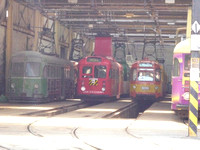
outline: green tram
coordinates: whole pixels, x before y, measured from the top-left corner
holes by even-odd
[[[63,100],[66,98],[70,98],[74,96],[75,90],[75,79],[73,63],[72,64],[69,60],[65,60],[54,56],[46,55],[40,53],[35,51],[22,51],[14,54],[11,58],[8,81],[8,85],[6,90],[6,94],[9,102],[48,102],[56,100]]]

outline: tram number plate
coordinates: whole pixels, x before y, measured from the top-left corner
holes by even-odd
[[[146,87],[142,86],[142,90],[149,90],[149,87]]]

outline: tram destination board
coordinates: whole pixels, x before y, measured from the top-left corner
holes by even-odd
[[[87,57],[87,62],[101,62],[101,58],[93,57],[89,57],[88,59]]]
[[[152,67],[154,66],[150,63],[141,63],[140,62],[139,67]]]

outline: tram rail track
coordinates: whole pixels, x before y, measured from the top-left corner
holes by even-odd
[[[102,150],[102,149],[95,146],[91,144],[87,143],[87,142],[80,139],[77,133],[77,130],[80,128],[78,127],[73,129],[71,135],[72,133],[72,137],[73,137],[80,141],[86,145],[90,147],[95,150]]]
[[[77,104],[73,104],[66,106],[60,105],[60,104],[56,106],[58,108],[52,108],[52,105],[46,107],[45,109],[49,109],[47,110],[42,110],[30,112],[31,111],[18,114],[22,117],[32,117],[30,118],[32,119],[25,124],[24,123],[26,132],[33,137],[35,137],[36,141],[41,141],[49,139],[49,135],[54,135],[54,133],[58,136],[64,136],[72,141],[73,145],[69,145],[68,144],[69,148],[85,149],[96,150],[100,150],[103,148],[99,145],[98,145],[92,141],[85,139],[84,135],[82,133],[85,129],[84,125],[82,126],[78,126],[83,124],[80,124],[76,117],[82,117],[88,119],[93,119],[103,118],[101,117],[105,115],[105,113],[110,113],[111,111],[109,110],[116,110],[116,112],[114,113],[119,113],[118,109],[123,112],[124,109],[119,109],[121,108],[117,107],[112,108],[113,104],[108,103],[104,104],[105,103],[99,104],[102,106],[101,107],[105,108],[105,112],[101,114],[102,109],[98,106],[95,106],[97,103],[89,103],[81,102]],[[127,104],[128,106],[127,102],[119,102],[124,104],[119,106],[121,107],[123,106],[127,109],[128,109]],[[69,112],[72,111],[74,112],[70,112],[73,114],[73,118],[67,117],[65,116],[69,116],[72,114],[66,115],[69,114],[65,112]],[[6,148],[8,149],[2,147],[3,150],[9,150],[13,148]],[[80,111],[78,110],[82,108],[86,108],[84,112],[84,109]],[[58,120],[57,119],[63,122],[62,123],[56,122]],[[60,142],[55,138],[54,140],[58,143]],[[62,115],[55,118],[53,117],[57,115]],[[100,110],[100,112],[94,112],[94,110],[96,111]],[[23,146],[19,144],[19,145],[16,146],[23,147]],[[58,127],[59,127],[59,131],[56,131]],[[65,148],[63,147],[58,145],[58,147],[60,147]],[[93,106],[95,107],[91,107],[89,106]],[[86,126],[86,130],[88,129]],[[44,106],[39,106],[42,107]],[[76,110],[78,111],[73,111]]]
[[[92,103],[87,103],[83,102],[81,103],[75,104],[67,106],[63,106],[54,108],[51,109],[38,111],[27,113],[22,114],[22,115],[29,116],[47,116],[49,117],[61,114],[72,111],[83,108],[88,107],[96,104]]]
[[[45,119],[49,119],[55,115],[61,114],[69,111],[65,110],[62,110],[66,108],[60,107],[56,109],[52,109],[38,112],[34,112],[26,114],[26,115],[30,115],[45,116],[45,118],[41,118],[33,122],[28,125],[27,124],[27,129],[30,134],[39,138],[45,138],[45,135],[41,132],[37,130],[35,130],[34,125],[38,126],[37,125],[37,123],[39,123],[41,121],[45,121]],[[90,141],[86,141],[80,137],[79,136],[79,132],[80,127],[75,126],[70,128],[66,127],[71,130],[70,131],[69,134],[71,134],[72,138],[78,141],[76,142],[79,143],[85,147],[88,147],[88,149],[97,150],[101,150],[101,148],[95,145],[90,143]],[[116,116],[116,112],[119,116],[124,111],[130,107],[126,106],[122,109],[118,109],[118,110],[113,112],[108,115],[102,114],[102,116],[95,116],[94,113],[95,112],[91,112],[91,118],[97,119],[98,118],[110,118]],[[137,104],[136,103],[134,103],[130,105],[133,107]],[[87,104],[89,103],[85,104],[88,106],[95,105],[93,104]],[[77,105],[73,105],[74,108]],[[94,117],[92,117],[92,113],[94,116]],[[80,109],[80,106],[77,107]],[[83,102],[83,105],[86,105],[84,104]],[[68,125],[70,124],[65,124]],[[49,115],[50,114],[52,115]]]

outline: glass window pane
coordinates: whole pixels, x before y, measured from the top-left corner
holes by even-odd
[[[83,67],[83,71],[82,69],[83,74],[91,74],[92,72],[92,68],[88,66]]]
[[[47,67],[46,65],[43,69],[43,77],[45,77],[46,79],[47,75]]]
[[[191,66],[190,61],[190,59],[191,55],[189,54],[184,56],[186,57],[185,58],[184,69],[189,71],[190,69],[190,64]]]
[[[95,66],[94,73],[94,77],[97,78],[106,78],[106,73],[107,69],[106,71],[106,66]]]
[[[179,62],[177,58],[174,58],[174,62],[173,71],[173,76],[179,76],[180,74],[180,67],[178,66],[180,66]]]
[[[29,62],[27,63],[26,64],[26,69],[25,76],[28,77],[36,77],[40,75],[40,63],[36,62]]]
[[[135,69],[133,69],[133,81],[135,81],[137,77],[137,70]]]
[[[24,75],[24,63],[22,62],[18,63],[14,62],[16,63],[12,63],[11,70],[11,75],[14,77],[23,77]]]
[[[139,73],[138,71],[138,81],[153,81],[154,79],[154,77],[153,72],[140,71]]]
[[[160,70],[156,70],[155,73],[155,81],[160,81],[161,79],[161,71]]]
[[[70,78],[70,66],[68,66],[65,68],[66,78]]]

